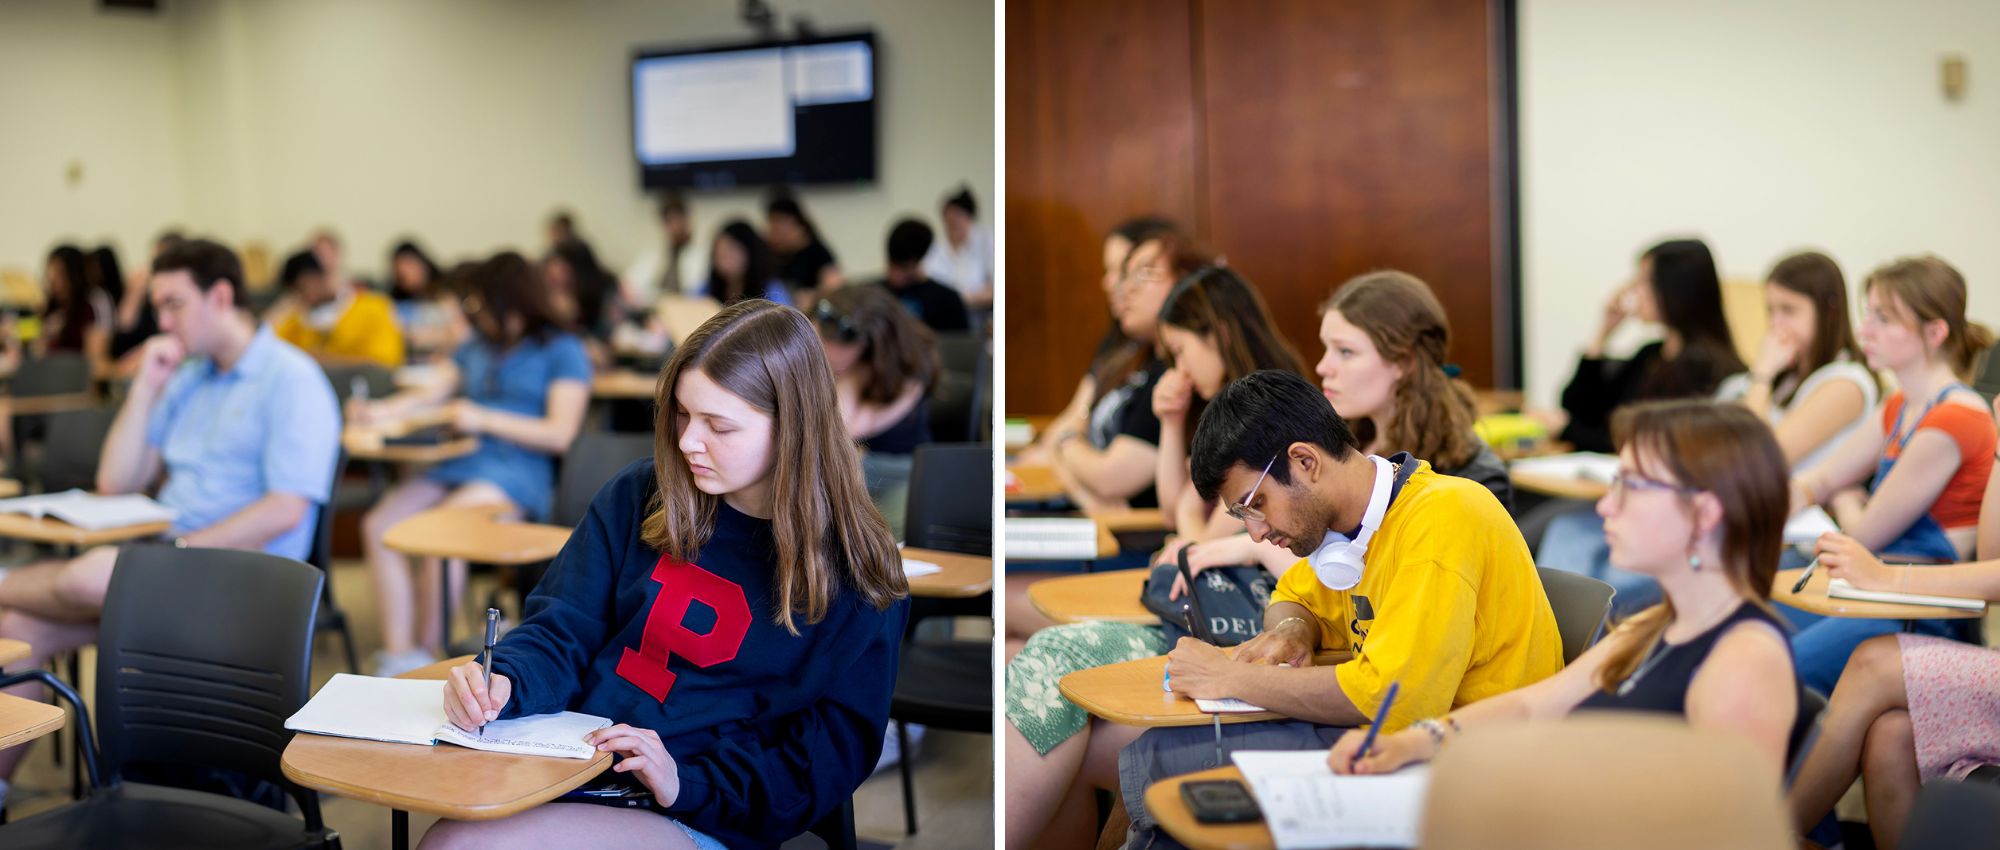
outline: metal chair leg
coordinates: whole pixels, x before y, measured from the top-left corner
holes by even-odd
[[[910,749],[906,723],[899,720],[896,724],[899,747],[899,757],[898,762],[902,783],[902,789],[906,820],[906,834],[913,835],[917,833],[917,816],[915,808],[912,766],[913,754]]]

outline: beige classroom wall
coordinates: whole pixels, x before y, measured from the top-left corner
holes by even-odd
[[[1898,256],[1931,251],[1954,263],[1969,279],[1972,315],[2000,328],[2000,5],[1982,0],[1754,0],[1685,0],[1523,0],[1519,15],[1522,220],[1525,359],[1530,401],[1553,406],[1614,285],[1629,278],[1638,252],[1663,237],[1692,233],[1710,241],[1725,279],[1759,280],[1776,260],[1799,247],[1820,248],[1838,260],[1854,286],[1868,270]],[[1966,57],[1970,82],[1963,100],[1949,103],[1942,93],[1940,60],[1948,52]]]
[[[60,241],[74,241],[87,247],[110,241],[126,256],[145,249],[160,226],[186,216],[181,120],[174,87],[175,33],[165,20],[144,15],[98,13],[93,2],[74,0],[16,0],[0,8],[0,270],[15,270],[39,281],[48,249]]]
[[[172,0],[160,14],[121,23],[148,36],[151,54],[120,56],[124,69],[84,76],[73,94],[96,112],[130,114],[142,98],[153,133],[106,139],[120,158],[156,164],[164,185],[144,187],[148,203],[130,207],[109,192],[74,199],[58,223],[114,220],[141,240],[166,223],[268,245],[280,257],[320,226],[342,233],[352,262],[365,273],[378,273],[394,240],[413,233],[442,260],[508,246],[540,252],[545,218],[556,207],[570,208],[606,263],[618,270],[660,237],[650,198],[639,186],[629,144],[629,57],[634,47],[749,41],[733,0],[546,2],[535,0],[268,0]],[[822,33],[873,29],[878,43],[878,180],[868,185],[802,188],[802,195],[844,267],[863,274],[879,270],[888,224],[903,213],[934,220],[941,197],[964,181],[986,205],[994,199],[993,6],[981,0],[904,3],[882,0],[782,0],[772,3],[785,23],[804,13]],[[89,42],[116,27],[88,0],[26,0],[34,15],[0,9],[0,45],[14,44],[17,19],[52,19],[32,41]],[[760,190],[693,194],[700,250],[726,217],[740,215],[762,222]],[[29,216],[0,232],[0,266],[21,264],[56,237],[45,216]],[[0,170],[0,195],[13,195],[16,182],[60,180],[59,165],[18,175]],[[85,142],[66,129],[42,142],[54,161]],[[36,63],[0,54],[5,70],[46,65],[51,49]],[[131,48],[91,44],[91,50],[132,54]],[[147,94],[121,94],[127,85],[144,85]]]

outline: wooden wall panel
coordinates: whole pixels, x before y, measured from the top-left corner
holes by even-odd
[[[1345,279],[1370,270],[1393,267],[1415,274],[1434,287],[1452,320],[1454,356],[1474,385],[1491,386],[1494,295],[1487,4],[1460,0],[1207,2],[1200,3],[1208,239],[1266,295],[1285,333],[1310,360],[1318,356],[1316,307]]]
[[[1102,237],[1116,223],[1137,214],[1158,213],[1189,222],[1197,210],[1194,176],[1196,148],[1191,9],[1187,3],[1138,0],[1009,0],[1007,4],[1006,191],[1007,412],[1052,413],[1064,405],[1110,320],[1100,286]]]
[[[1430,281],[1452,316],[1455,357],[1475,384],[1491,384],[1496,280],[1493,268],[1492,54],[1487,4],[1465,0],[1238,0],[1009,0],[1007,7],[1007,412],[1049,413],[1061,408],[1108,320],[1098,283],[1102,234],[1132,214],[1159,213],[1179,220],[1265,291],[1286,334],[1310,360],[1318,356],[1316,307],[1340,281],[1373,268],[1401,268]]]

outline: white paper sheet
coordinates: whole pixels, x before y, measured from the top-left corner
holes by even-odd
[[[38,518],[53,517],[78,528],[94,531],[160,522],[171,522],[177,518],[177,512],[158,503],[146,496],[134,494],[109,496],[96,495],[73,489],[62,492],[0,500],[0,513],[16,513]]]
[[[1526,458],[1514,461],[1510,469],[1558,478],[1594,481],[1608,484],[1618,471],[1618,458],[1614,455],[1600,453],[1580,452],[1566,454]]]
[[[1223,699],[1195,699],[1197,706],[1200,711],[1211,714],[1231,714],[1261,712],[1267,710],[1242,700],[1233,698]]]
[[[1844,579],[1834,578],[1829,581],[1828,596],[1832,598],[1899,604],[1921,605],[1956,608],[1967,610],[1981,610],[1987,605],[1984,601],[1976,599],[1885,591],[1857,589]]]
[[[591,731],[611,725],[608,719],[575,712],[563,712],[490,722],[477,735],[463,731],[448,722],[435,731],[436,740],[480,750],[525,755],[588,759],[595,755],[595,749],[583,740]]]
[[[1231,754],[1233,762],[1245,776],[1279,850],[1303,850],[1328,847],[1416,847],[1428,777],[1428,768],[1418,766],[1384,776],[1336,776],[1326,764],[1326,750],[1296,751],[1239,751]]]
[[[1005,524],[1005,553],[1009,559],[1092,559],[1097,557],[1097,526],[1095,520],[1088,518],[1039,517],[1035,518],[1009,518]]]
[[[1823,533],[1840,530],[1827,512],[1820,506],[1811,506],[1791,517],[1787,522],[1783,530],[1783,542],[1788,545],[1811,547]]]
[[[905,558],[902,563],[907,578],[912,578],[935,574],[943,571],[942,566],[931,562]]]

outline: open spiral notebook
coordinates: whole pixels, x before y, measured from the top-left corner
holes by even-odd
[[[438,680],[381,678],[340,673],[336,675],[284,724],[287,729],[326,735],[429,746],[441,741],[479,750],[523,755],[589,759],[597,753],[583,738],[592,731],[611,725],[609,719],[575,712],[563,712],[494,721],[484,726],[483,734],[468,733],[447,721],[442,704],[443,682]]]

